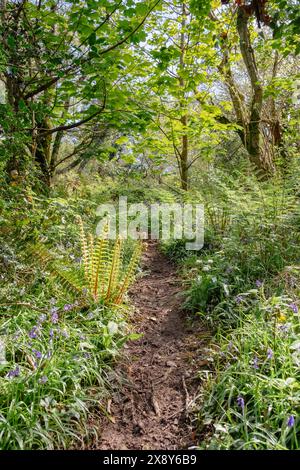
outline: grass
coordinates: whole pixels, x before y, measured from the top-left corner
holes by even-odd
[[[105,413],[105,402],[114,379],[113,366],[122,346],[132,336],[128,323],[129,308],[126,303],[108,306],[76,296],[73,291],[65,289],[29,249],[35,241],[44,244],[61,265],[72,266],[75,272],[81,269],[80,239],[76,216],[81,214],[91,232],[95,226],[95,202],[84,198],[68,202],[60,197],[53,196],[49,199],[37,198],[27,203],[26,211],[20,209],[24,203],[21,195],[8,201],[2,201],[0,234],[1,242],[0,256],[1,274],[0,297],[0,449],[53,449],[82,448],[96,441],[99,435],[99,415]],[[124,245],[124,264],[121,268],[124,273],[134,248],[130,242]]]
[[[211,189],[209,183],[198,198],[206,201],[206,231],[209,235],[202,252],[186,256],[180,244],[171,242],[164,248],[166,253],[179,261],[185,284],[185,311],[209,325],[214,334],[210,350],[209,366],[205,366],[198,373],[205,385],[200,396],[195,410],[199,436],[199,449],[300,449],[300,319],[299,314],[300,248],[299,211],[294,180],[274,181],[258,184],[254,179],[252,184],[244,178],[231,181],[227,175],[216,188],[215,181],[220,175],[213,175]]]

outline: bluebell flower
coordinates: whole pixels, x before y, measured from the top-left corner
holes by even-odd
[[[51,316],[51,322],[55,324],[58,323],[59,319],[59,317],[57,313],[55,311]]]
[[[258,363],[258,359],[257,356],[255,356],[253,362],[253,368],[255,369],[259,369]]]
[[[293,415],[290,415],[287,422],[287,426],[290,428],[294,426],[295,423],[295,419]]]
[[[256,287],[260,288],[262,285],[262,281],[258,280],[256,280],[255,285],[256,283]]]
[[[68,311],[72,309],[74,306],[73,304],[65,304],[63,308],[64,311]]]
[[[29,332],[28,334],[31,339],[35,339],[38,335],[38,330],[37,326],[34,326]]]
[[[32,349],[32,350],[34,353],[37,359],[41,359],[42,357],[42,352],[39,351],[35,349]]]
[[[240,396],[237,399],[237,404],[243,411],[245,406],[244,398]]]
[[[291,303],[289,306],[294,313],[298,313],[298,308],[296,304],[295,303]]]
[[[20,374],[20,370],[19,366],[16,366],[16,368],[9,371],[6,376],[9,378],[11,378],[18,377]]]
[[[243,300],[242,296],[238,295],[238,297],[237,295],[235,299],[236,303],[238,303],[238,304],[242,302]]]
[[[39,380],[39,383],[44,384],[48,381],[48,379],[46,375],[42,376]]]
[[[270,348],[268,348],[267,351],[267,359],[272,359],[273,355],[273,350]]]

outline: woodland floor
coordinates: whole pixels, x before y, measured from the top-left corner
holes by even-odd
[[[97,449],[140,449],[153,450],[162,449],[166,450],[183,449],[196,445],[196,436],[189,413],[198,394],[201,384],[196,372],[204,365],[208,365],[205,359],[205,348],[208,342],[209,334],[197,321],[196,327],[190,323],[181,308],[181,281],[176,271],[176,267],[159,251],[156,243],[149,242],[143,257],[144,275],[139,278],[132,289],[130,295],[134,308],[133,325],[135,331],[143,334],[140,339],[127,343],[117,369],[117,374],[121,379],[122,384],[114,394],[108,407],[109,417],[101,422],[102,434]]]

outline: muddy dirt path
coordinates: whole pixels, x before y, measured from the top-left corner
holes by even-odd
[[[176,267],[158,251],[156,243],[150,242],[143,256],[143,265],[144,275],[138,279],[130,293],[131,300],[135,308],[133,323],[135,331],[144,334],[139,340],[129,342],[124,350],[124,355],[117,369],[117,373],[122,379],[122,385],[115,393],[109,406],[110,419],[100,424],[103,430],[98,449],[138,449],[155,450],[159,449],[170,450],[187,448],[196,444],[195,434],[189,415],[189,411],[201,385],[196,375],[205,358],[204,348],[208,340],[208,332],[203,330],[199,324],[195,327],[188,324],[187,317],[181,310],[182,299],[180,295],[181,283],[176,272]]]

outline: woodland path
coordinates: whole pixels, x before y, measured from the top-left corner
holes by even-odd
[[[187,448],[196,444],[195,433],[188,413],[199,390],[200,382],[196,375],[200,367],[207,364],[205,360],[205,348],[209,335],[198,322],[196,327],[188,323],[187,317],[181,310],[182,299],[180,295],[181,281],[176,272],[176,267],[159,251],[156,243],[149,242],[143,256],[144,275],[139,278],[131,290],[130,295],[134,308],[133,323],[134,331],[144,334],[139,340],[129,342],[124,350],[124,354],[117,368],[117,373],[121,380],[120,386],[113,396],[108,408],[110,419],[105,419],[101,424],[103,431],[97,449],[122,449],[170,450]]]

